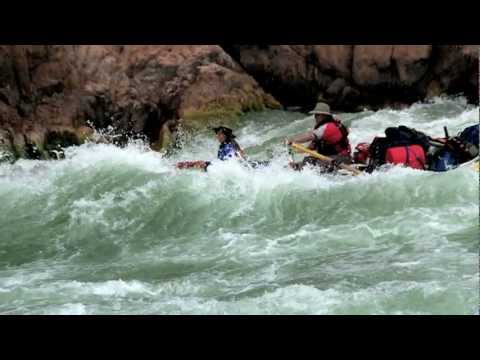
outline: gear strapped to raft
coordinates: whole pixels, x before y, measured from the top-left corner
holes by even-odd
[[[457,137],[451,138],[447,140],[447,146],[449,146],[458,153],[460,162],[468,161],[474,158],[479,155],[479,132],[480,124],[475,124],[477,125],[470,126],[463,130]]]
[[[452,138],[449,137],[447,129],[445,127],[445,139],[440,144],[436,144],[436,149],[432,154],[429,169],[430,170],[438,172],[443,172],[457,167],[460,165],[473,159],[479,155],[479,131],[480,123],[466,128],[458,135]]]
[[[405,126],[391,127],[385,130],[386,137],[376,137],[370,146],[370,158],[366,171],[370,173],[378,167],[387,163],[399,164],[403,164],[407,166],[420,169],[424,169],[426,164],[425,154],[427,154],[431,145],[428,136],[420,132]]]

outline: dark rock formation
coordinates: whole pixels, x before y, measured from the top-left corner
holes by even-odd
[[[319,98],[329,102],[335,110],[355,111],[364,107],[379,108],[395,103],[411,103],[442,94],[454,95],[463,94],[471,103],[478,104],[478,46],[471,45],[467,46],[397,45],[275,45],[269,46],[247,45],[233,45],[224,47],[264,88],[286,106],[302,106],[310,109]]]

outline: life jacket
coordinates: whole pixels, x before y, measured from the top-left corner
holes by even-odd
[[[458,139],[461,144],[459,153],[460,161],[463,162],[471,160],[479,155],[479,132],[480,124],[475,124],[477,125],[470,126],[465,129],[454,139]]]
[[[424,149],[419,145],[408,145],[406,146],[402,146],[392,147],[388,148],[385,155],[385,159],[386,163],[398,165],[404,165],[411,168],[416,169],[425,169],[426,158]]]
[[[238,148],[236,144],[233,142],[228,141],[221,144],[218,151],[218,159],[222,160],[229,160],[227,159],[235,158],[237,153]]]
[[[326,127],[322,137],[318,138],[315,134],[314,146],[315,150],[319,153],[327,156],[332,155],[339,155],[350,156],[351,148],[348,138],[349,131],[342,123],[341,121],[332,117],[329,117],[315,127],[315,130],[325,125]]]
[[[470,126],[466,128],[460,133],[459,138],[463,141],[470,144],[475,145],[478,149],[479,145],[479,132],[480,124],[475,124],[477,125]]]
[[[447,171],[454,168],[463,163],[473,159],[479,155],[479,132],[480,124],[474,125],[466,128],[458,135],[454,137],[445,139],[444,145],[432,155],[429,162],[430,164],[429,169],[433,171]]]
[[[430,171],[441,172],[447,171],[455,168],[461,163],[456,155],[455,157],[455,153],[446,148],[444,148],[431,160],[429,168]]]

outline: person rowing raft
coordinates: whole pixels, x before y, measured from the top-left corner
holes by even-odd
[[[234,159],[239,159],[250,167],[256,168],[262,166],[267,166],[269,162],[265,161],[248,161],[244,151],[238,143],[232,129],[224,126],[220,126],[212,129],[215,133],[220,145],[217,154],[217,158],[222,161]],[[209,161],[187,161],[185,162],[181,162],[177,164],[177,169],[189,169],[193,168],[206,170],[212,163]]]
[[[296,170],[300,170],[306,165],[311,165],[318,166],[324,170],[333,171],[338,164],[351,164],[351,149],[348,137],[348,129],[331,113],[329,105],[325,103],[318,103],[313,111],[309,113],[315,116],[315,125],[313,130],[307,132],[285,140],[286,144],[290,146],[293,143],[305,143],[310,142],[309,148],[320,154],[328,156],[335,161],[327,168],[324,162],[312,157],[305,157],[301,163],[290,163],[291,167]]]

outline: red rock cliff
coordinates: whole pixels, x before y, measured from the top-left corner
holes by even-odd
[[[89,120],[96,127],[102,128],[111,125],[125,134],[146,134],[156,150],[165,145],[178,123],[193,127],[205,126],[205,120],[224,118],[247,111],[280,107],[277,99],[284,105],[298,105],[311,108],[319,98],[329,102],[335,110],[357,110],[366,106],[375,108],[402,103],[410,103],[441,94],[463,94],[473,103],[478,103],[478,46],[386,45],[225,45],[172,45],[140,46],[104,45],[38,46],[0,46],[0,150],[10,151],[17,157],[47,158],[59,147],[82,142],[92,131],[86,125]]]
[[[174,129],[179,120],[186,126],[200,126],[205,119],[233,115],[246,111],[280,107],[279,103],[262,89],[221,47],[215,45],[105,46],[0,46],[0,146],[13,148],[15,156],[47,158],[51,147],[80,142],[92,131],[85,126],[89,120],[97,127],[113,126],[127,133],[146,134],[157,149],[163,146],[169,132]]]

